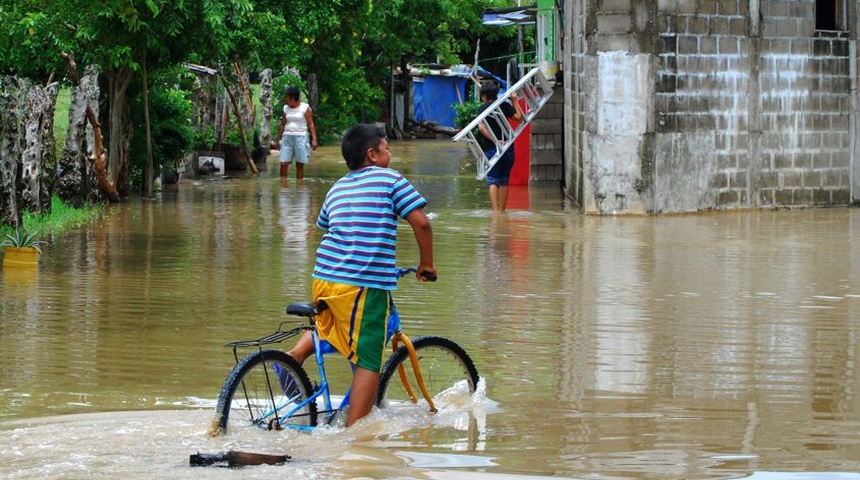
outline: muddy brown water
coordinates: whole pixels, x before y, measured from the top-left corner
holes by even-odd
[[[403,281],[397,295],[407,333],[446,335],[468,349],[483,379],[479,395],[438,416],[377,412],[353,429],[323,428],[311,434],[292,432],[237,432],[213,439],[206,436],[221,383],[234,362],[225,342],[267,334],[283,319],[284,305],[308,297],[314,249],[321,235],[312,224],[327,189],[344,170],[336,148],[319,148],[302,184],[279,181],[274,157],[258,176],[237,174],[227,179],[184,180],[152,201],[133,200],[114,208],[103,219],[50,240],[35,272],[2,270],[0,282],[0,478],[384,478],[459,479],[559,477],[588,479],[727,478],[784,479],[859,479],[860,463],[858,341],[860,314],[860,211],[853,209],[765,211],[649,218],[583,217],[565,203],[556,187],[515,189],[508,214],[491,215],[484,186],[473,179],[474,166],[462,148],[445,141],[393,141],[393,167],[405,172],[430,202],[440,279],[435,285]],[[229,469],[189,467],[188,455],[232,450],[292,455],[289,465]],[[403,264],[414,263],[417,254],[407,225],[402,225],[399,255]]]

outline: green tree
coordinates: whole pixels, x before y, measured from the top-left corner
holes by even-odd
[[[107,121],[103,122],[107,139],[110,179],[123,193],[128,191],[125,153],[132,134],[129,106],[131,92],[139,92],[143,99],[144,119],[138,129],[149,130],[151,121],[147,120],[148,71],[159,71],[187,60],[217,68],[228,78],[234,75],[232,66],[239,64],[251,72],[271,66],[276,72],[287,66],[299,69],[316,114],[321,138],[332,137],[356,121],[377,121],[382,111],[392,67],[407,62],[472,63],[476,40],[486,33],[480,21],[481,11],[492,6],[510,6],[511,1],[493,0],[105,0],[96,2],[89,0],[0,0],[0,72],[29,77],[41,82],[64,75],[67,69],[59,53],[74,52],[80,65],[97,64],[102,72]],[[153,145],[146,142],[145,194],[151,194]],[[516,36],[514,29],[493,29],[491,35],[502,39]]]
[[[193,148],[193,130],[188,120],[191,116],[192,104],[188,97],[188,92],[174,88],[181,73],[177,67],[151,75],[149,106],[152,138],[158,140],[151,144],[151,157],[157,160],[157,164],[153,166],[155,176],[165,170],[175,170],[185,153]],[[131,140],[129,171],[132,185],[145,186],[144,180],[149,159],[146,153],[146,139],[141,135],[134,135]],[[144,131],[143,96],[134,94],[131,108],[134,130]]]
[[[155,69],[177,62],[195,52],[226,62],[227,58],[240,58],[250,54],[246,41],[253,36],[243,31],[259,17],[251,15],[253,5],[250,0],[146,0],[107,0],[99,2],[76,0],[61,2],[38,0],[0,0],[0,21],[9,28],[0,37],[0,68],[10,73],[44,80],[64,71],[60,52],[74,52],[79,64],[97,64],[104,76],[108,120],[105,124],[108,143],[108,174],[111,184],[116,186],[121,178],[127,179],[127,160],[124,156],[131,135],[128,91],[138,73],[144,73],[141,90],[146,98],[146,66]],[[151,194],[152,164],[151,155],[147,167],[147,193]],[[127,194],[128,186],[126,182],[117,189]]]
[[[280,12],[286,22],[280,40],[272,43],[271,58],[277,67],[288,66],[300,69],[308,88],[311,103],[314,107],[321,138],[331,137],[356,121],[374,121],[379,119],[386,95],[392,67],[405,62],[420,62],[471,63],[476,40],[483,30],[480,19],[482,10],[491,6],[505,6],[506,2],[478,0],[263,0],[256,3],[271,12]]]

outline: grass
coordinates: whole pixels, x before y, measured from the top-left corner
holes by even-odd
[[[39,232],[40,235],[60,233],[68,229],[86,224],[101,216],[106,210],[106,205],[92,205],[79,208],[69,205],[56,196],[52,196],[51,212],[47,214],[37,214],[25,212],[23,216],[23,228],[25,232]],[[4,224],[0,229],[0,236],[13,233],[16,229]]]
[[[58,93],[55,107],[53,128],[56,145],[57,158],[59,159],[65,139],[68,133],[69,123],[69,113],[71,98],[71,93],[69,87],[61,87]]]

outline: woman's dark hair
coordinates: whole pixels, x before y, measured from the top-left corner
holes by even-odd
[[[341,145],[342,154],[347,165],[350,170],[356,170],[362,167],[365,161],[365,155],[368,149],[378,149],[379,145],[386,137],[384,129],[372,124],[355,124],[348,129],[345,133]]]
[[[300,98],[300,91],[297,87],[291,86],[287,86],[284,92],[287,97],[298,101]]]
[[[481,96],[485,96],[489,100],[493,100],[497,99],[500,90],[500,86],[498,82],[494,80],[490,79],[482,82],[481,87],[479,93]]]

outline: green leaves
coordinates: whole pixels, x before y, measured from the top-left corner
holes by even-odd
[[[39,232],[26,233],[23,228],[17,228],[11,233],[4,234],[4,239],[0,242],[0,246],[5,247],[17,247],[15,248],[32,247],[41,253],[40,245],[44,243],[44,242],[38,240],[38,236]]]

